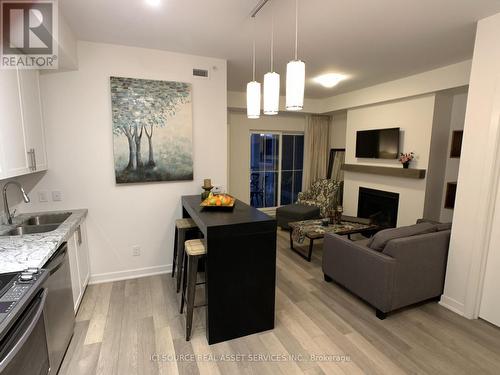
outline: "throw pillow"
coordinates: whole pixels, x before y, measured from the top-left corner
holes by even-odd
[[[428,233],[436,232],[437,228],[435,224],[424,222],[413,225],[402,227],[383,230],[379,232],[372,237],[372,240],[369,246],[372,249],[381,252],[385,247],[390,240]]]

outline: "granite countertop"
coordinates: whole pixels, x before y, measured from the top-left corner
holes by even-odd
[[[21,214],[15,217],[13,225],[0,225],[0,273],[13,272],[21,271],[29,267],[36,267],[41,268],[60,246],[64,242],[72,235],[87,215],[88,209],[56,211],[32,213]],[[1,236],[1,235],[18,226],[23,222],[33,216],[49,214],[61,214],[64,213],[71,213],[71,216],[66,219],[57,229],[46,233],[30,234],[19,236]]]

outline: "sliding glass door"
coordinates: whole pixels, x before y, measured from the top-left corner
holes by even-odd
[[[294,202],[298,194],[301,190],[302,182],[303,151],[304,145],[304,134],[263,133],[255,133],[250,133],[250,203],[253,207],[262,208],[273,207]]]
[[[304,135],[298,135],[282,134],[282,151],[281,174],[281,186],[280,205],[284,205],[293,203],[297,200],[297,196],[302,188],[303,164],[304,140]]]

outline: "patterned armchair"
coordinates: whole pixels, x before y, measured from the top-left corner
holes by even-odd
[[[320,208],[321,217],[327,217],[330,211],[334,209],[339,203],[339,199],[341,188],[341,182],[329,179],[321,179],[314,182],[309,190],[298,194],[298,198],[297,203],[312,206]]]

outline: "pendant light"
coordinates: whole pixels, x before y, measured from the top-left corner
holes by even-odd
[[[296,1],[295,37],[295,59],[291,61],[287,64],[286,77],[286,109],[289,111],[299,111],[303,109],[305,80],[305,63],[298,59],[298,0]]]
[[[274,115],[278,114],[279,110],[280,88],[280,75],[274,71],[274,16],[272,17],[271,32],[270,71],[264,75],[264,115]]]
[[[252,59],[253,67],[253,80],[247,84],[247,117],[250,119],[256,119],[260,118],[261,96],[261,84],[255,80],[256,63],[255,56],[255,18],[253,18],[254,26],[253,51],[253,61]]]

